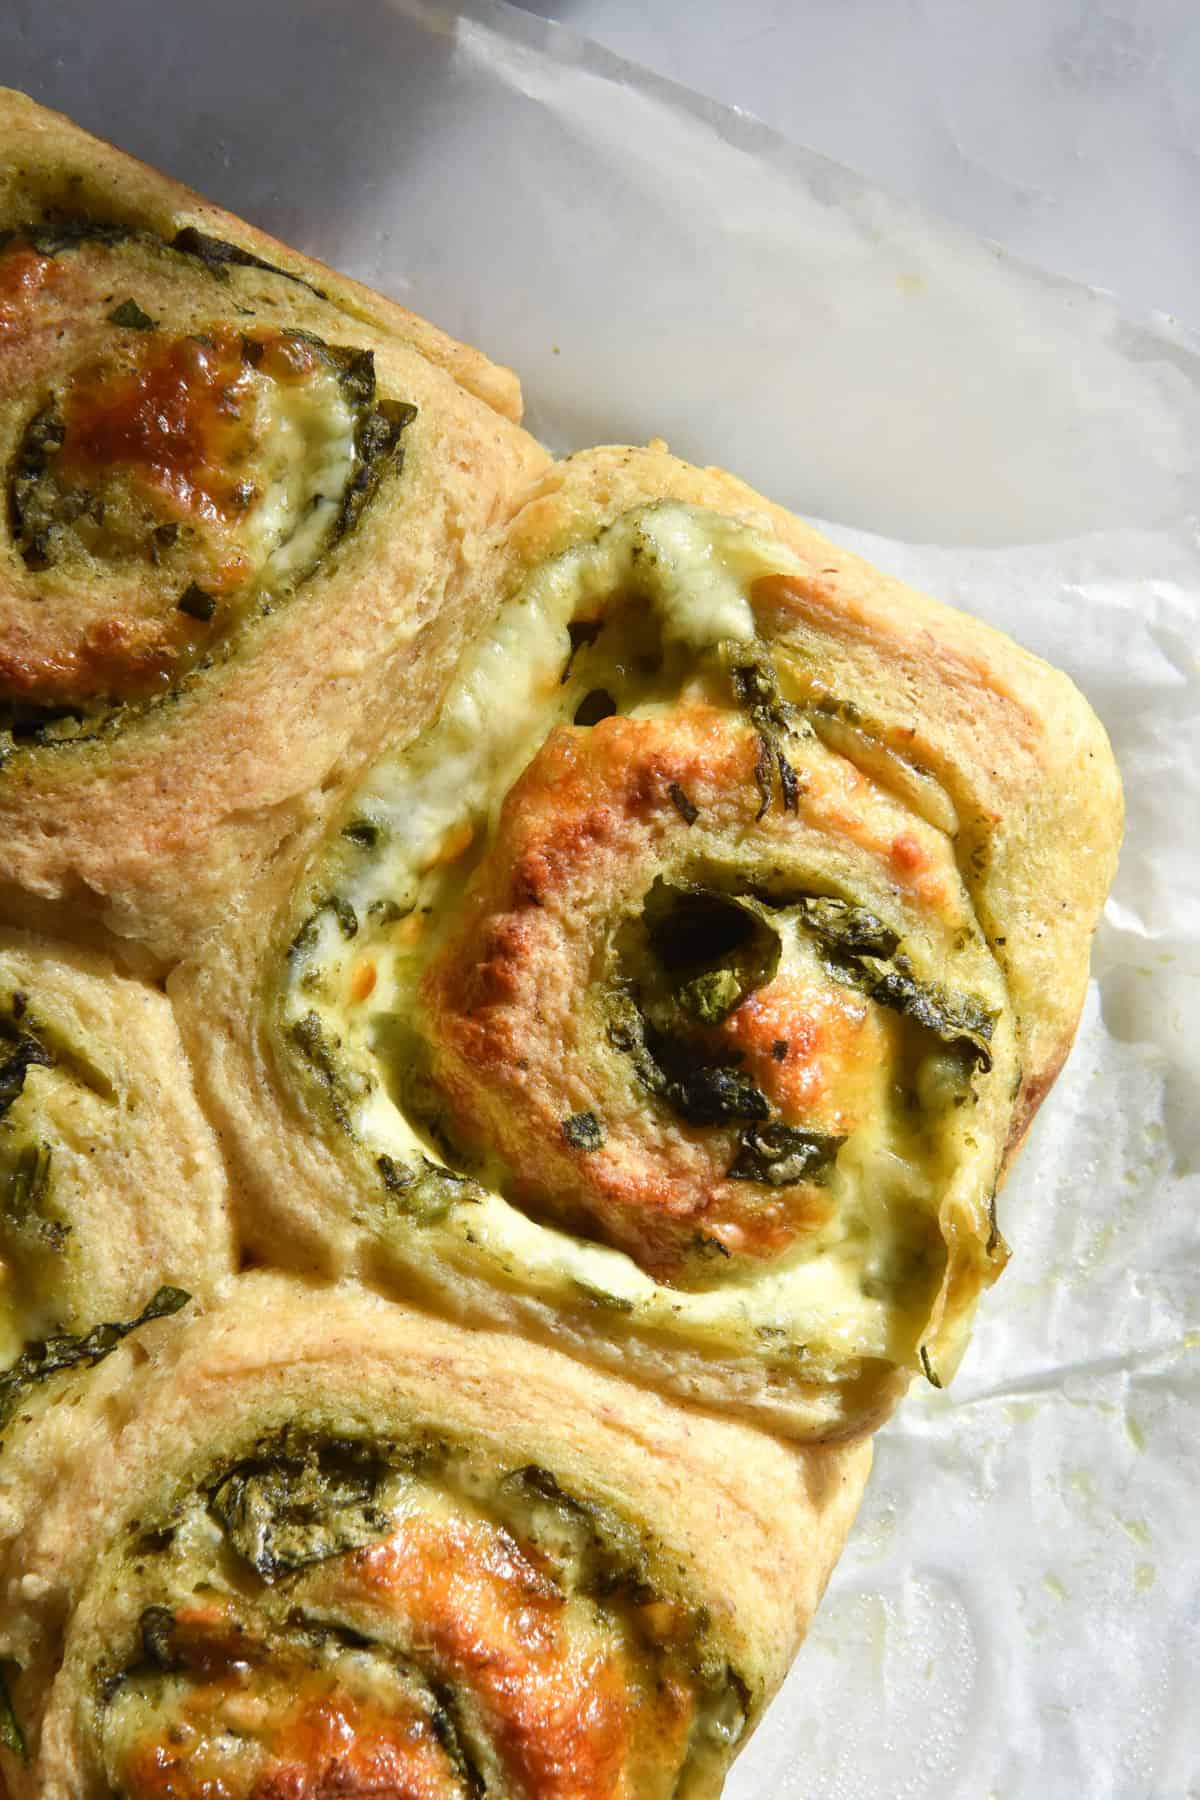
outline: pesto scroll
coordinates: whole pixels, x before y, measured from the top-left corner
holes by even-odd
[[[489,528],[510,513],[513,493],[546,459],[514,422],[520,401],[515,379],[414,316],[288,250],[18,95],[0,95],[0,459],[6,490],[0,557],[0,906],[10,920],[125,946],[129,959],[167,963],[222,915],[382,722],[403,730],[397,674],[419,700],[433,694],[457,645],[461,615],[444,603]]]
[[[944,1383],[961,1357],[976,1299],[1005,1263],[994,1195],[1070,1043],[1082,998],[1090,933],[1114,865],[1121,797],[1103,732],[1072,684],[996,633],[890,581],[719,472],[698,472],[654,450],[588,452],[558,468],[525,507],[481,585],[499,612],[464,657],[442,711],[416,744],[383,758],[356,792],[297,895],[281,897],[265,944],[225,946],[180,981],[185,1027],[253,1199],[245,1224],[263,1254],[356,1269],[461,1313],[509,1322],[704,1404],[747,1412],[801,1437],[837,1436],[879,1422],[915,1372]]]
[[[784,1673],[843,1541],[870,1461],[869,1445],[797,1451],[736,1424],[694,1419],[625,1384],[508,1336],[460,1331],[347,1287],[325,1293],[276,1275],[249,1275],[215,1310],[160,1339],[119,1438],[27,1535],[0,1611],[0,1660],[7,1671],[14,1748],[0,1754],[13,1800],[57,1794],[79,1800],[380,1794],[415,1800],[704,1800],[719,1793],[725,1771]]]
[[[214,1135],[199,1111],[169,1003],[159,991],[117,973],[99,956],[0,930],[0,1552],[71,1466],[108,1428],[108,1413],[129,1370],[129,1357],[118,1348],[153,1336],[157,1322],[210,1295],[235,1266],[224,1170]]]

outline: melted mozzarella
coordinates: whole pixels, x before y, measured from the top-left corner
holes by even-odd
[[[411,1016],[423,971],[436,952],[472,866],[471,847],[485,843],[505,796],[553,724],[571,717],[584,689],[603,678],[605,635],[588,654],[588,678],[562,675],[571,647],[567,624],[594,619],[614,595],[633,593],[655,613],[662,641],[695,656],[725,641],[751,643],[756,631],[747,593],[763,575],[798,572],[787,549],[730,520],[672,503],[630,512],[590,544],[574,548],[535,571],[468,655],[437,721],[409,751],[377,764],[358,794],[354,817],[377,827],[379,843],[369,856],[349,853],[326,871],[326,885],[354,907],[362,929],[348,944],[332,912],[319,914],[307,954],[293,958],[284,1010],[293,1023],[315,1012],[353,1076],[352,1129],[374,1156],[382,1152],[410,1165],[439,1154],[394,1103],[370,1046],[372,1019],[382,1013]],[[468,1267],[483,1263],[496,1283],[563,1304],[597,1305],[702,1351],[739,1349],[794,1367],[808,1379],[834,1379],[854,1357],[879,1357],[910,1364],[938,1276],[930,1261],[942,1167],[910,1149],[886,1070],[881,1070],[874,1108],[856,1129],[833,1171],[834,1223],[767,1264],[734,1266],[721,1285],[698,1293],[660,1285],[624,1253],[529,1217],[492,1186],[445,1216],[441,1253]],[[637,716],[664,707],[651,679],[640,695],[624,675],[623,712]],[[369,1005],[353,1003],[354,972],[365,960],[373,964]],[[400,920],[373,929],[372,908],[404,911]]]

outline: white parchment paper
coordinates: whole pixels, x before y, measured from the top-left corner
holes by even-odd
[[[1197,1548],[1200,1366],[1200,883],[1200,529],[1200,354],[1176,328],[1126,319],[1111,301],[1017,265],[764,130],[501,5],[427,6],[416,0],[264,0],[188,7],[134,0],[99,14],[85,0],[15,1],[0,24],[4,76],[283,236],[371,281],[521,369],[533,425],[556,449],[663,434],[686,457],[723,463],[918,585],[1003,627],[1074,675],[1108,725],[1125,778],[1130,822],[1120,876],[1095,948],[1094,981],[1078,1046],[1003,1197],[1002,1225],[1016,1251],[951,1392],[919,1391],[879,1439],[876,1473],[859,1526],[791,1680],[730,1781],[730,1800],[1178,1800],[1200,1796],[1200,1558]]]

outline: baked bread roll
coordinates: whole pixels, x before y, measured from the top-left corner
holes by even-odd
[[[464,610],[445,602],[475,560],[482,533],[510,512],[514,492],[547,458],[520,428],[516,379],[423,321],[289,250],[16,93],[0,97],[0,457],[7,488],[0,574],[0,907],[9,920],[123,946],[128,959],[164,966],[236,901],[250,872],[273,853],[377,730],[401,681],[432,703],[462,633]]]
[[[169,1003],[161,992],[117,972],[98,955],[0,931],[0,1548],[15,1535],[104,1425],[105,1410],[129,1368],[129,1355],[113,1353],[186,1304],[213,1291],[236,1265],[225,1178],[214,1135],[199,1111]]]
[[[467,651],[436,722],[374,766],[315,853],[298,891],[290,870],[258,890],[255,929],[217,938],[172,984],[201,1085],[236,1163],[245,1236],[264,1259],[365,1276],[457,1315],[511,1325],[702,1405],[737,1411],[798,1437],[834,1437],[879,1423],[916,1371],[944,1383],[961,1357],[976,1299],[1005,1263],[994,1193],[1071,1043],[1084,992],[1090,935],[1114,868],[1120,789],[1103,730],[1070,681],[992,630],[890,580],[721,472],[691,469],[655,447],[584,452],[546,475],[483,570],[471,603],[492,622]]]
[[[869,1445],[796,1450],[737,1424],[694,1416],[549,1350],[441,1323],[348,1287],[324,1293],[277,1275],[248,1275],[212,1313],[165,1332],[126,1396],[108,1446],[29,1530],[0,1607],[0,1653],[25,1754],[0,1751],[13,1800],[162,1796],[405,1795],[427,1800],[694,1800],[719,1793],[724,1770],[784,1673],[840,1548],[870,1462]]]

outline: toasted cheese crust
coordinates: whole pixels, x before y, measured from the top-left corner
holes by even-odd
[[[1005,1262],[994,1196],[1030,1115],[1075,1026],[1090,930],[1112,865],[1119,814],[1104,736],[1071,685],[999,636],[879,577],[734,481],[649,451],[597,451],[563,465],[523,507],[479,582],[493,610],[426,734],[380,760],[346,805],[296,893],[272,884],[258,941],[182,972],[176,987],[210,1098],[230,1129],[262,1251],[418,1287],[432,1303],[544,1333],[706,1404],[745,1410],[799,1435],[839,1435],[879,1420],[915,1372],[945,1382],[962,1354],[976,1298]],[[876,653],[876,637],[898,642],[908,681],[901,702],[850,659]],[[1050,939],[1063,969],[1053,994],[1034,986]],[[1084,821],[1073,756],[1081,744],[1094,767]],[[991,716],[992,737],[957,722],[976,705]],[[1086,826],[1090,848],[1057,855]]]
[[[464,621],[449,601],[489,529],[511,514],[518,492],[547,459],[513,421],[520,399],[514,379],[419,319],[282,247],[18,95],[0,93],[0,466],[6,496],[0,558],[0,917],[114,951],[135,967],[161,972],[227,908],[385,726],[404,730],[408,702],[428,703],[455,653]],[[392,691],[402,669],[412,690]]]
[[[710,1800],[785,1670],[825,1583],[865,1480],[870,1446],[797,1450],[738,1424],[696,1417],[562,1355],[497,1334],[465,1331],[344,1284],[334,1291],[261,1272],[238,1277],[217,1306],[167,1326],[110,1403],[108,1437],[27,1529],[19,1557],[1,1568],[0,1659],[20,1667],[9,1696],[27,1737],[28,1761],[0,1750],[13,1800],[50,1793],[90,1800],[113,1794],[266,1800],[354,1792],[490,1800]]]

